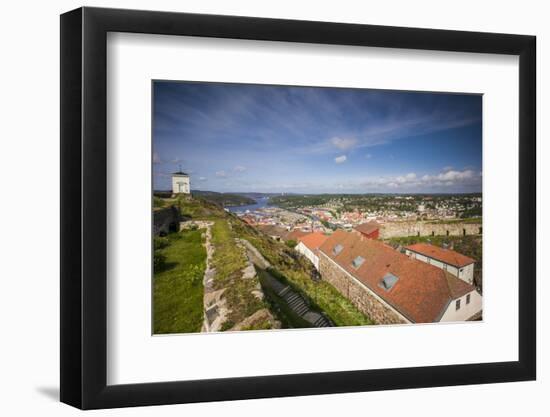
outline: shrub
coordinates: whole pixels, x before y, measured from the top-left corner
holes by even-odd
[[[167,238],[165,237],[155,237],[154,240],[154,250],[156,251],[164,248],[168,246],[169,244],[169,242]]]
[[[295,248],[297,244],[297,241],[295,240],[288,240],[284,243],[290,248]]]
[[[153,198],[153,207],[160,208],[164,207],[165,205],[165,203],[163,199],[159,197],[155,196]]]
[[[220,329],[220,331],[226,331],[230,329],[235,326],[235,323],[232,321],[230,320],[226,320],[222,325]]]
[[[154,262],[154,270],[157,271],[162,269],[165,265],[166,261],[166,256],[163,254],[159,252],[161,251],[155,250],[153,258]]]

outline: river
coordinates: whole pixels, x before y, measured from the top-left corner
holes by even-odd
[[[256,202],[255,204],[240,206],[236,206],[226,207],[230,212],[237,213],[241,212],[246,212],[247,210],[252,211],[267,207],[269,202],[269,197],[262,197],[260,198],[255,200]]]

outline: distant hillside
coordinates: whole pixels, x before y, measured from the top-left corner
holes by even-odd
[[[251,205],[256,203],[255,200],[246,196],[230,193],[221,193],[217,192],[196,190],[192,190],[192,196],[196,198],[200,198],[219,205],[225,207]]]

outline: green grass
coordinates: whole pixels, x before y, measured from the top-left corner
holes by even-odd
[[[162,270],[154,270],[154,301],[153,305],[154,329],[155,334],[200,332],[203,320],[203,286],[202,281],[206,265],[206,252],[200,230],[189,230],[168,235],[163,242],[164,246],[158,251],[166,256],[166,263]]]
[[[215,279],[215,286],[217,289],[226,288],[224,296],[227,301],[230,312],[227,319],[229,323],[238,323],[259,310],[266,307],[265,303],[260,300],[251,293],[258,284],[257,278],[241,279],[242,271],[247,265],[245,253],[243,249],[236,245],[234,238],[235,236],[229,225],[228,221],[223,219],[217,219],[212,227],[212,243],[215,249],[212,261],[213,266],[216,270]]]

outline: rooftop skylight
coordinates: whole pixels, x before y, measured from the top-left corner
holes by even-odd
[[[396,283],[399,279],[399,278],[391,273],[388,272],[383,278],[380,283],[380,286],[386,290],[387,291],[389,291]]]
[[[357,269],[363,264],[365,260],[363,257],[359,256],[357,256],[352,262],[353,267],[356,269]]]
[[[343,246],[340,244],[336,244],[338,245],[334,246],[333,251],[334,255],[336,255],[340,254],[343,249]]]

